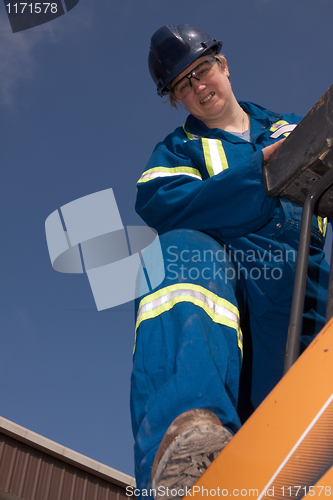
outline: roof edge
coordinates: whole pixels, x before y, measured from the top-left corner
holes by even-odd
[[[136,483],[133,477],[119,471],[72,450],[21,426],[0,416],[0,431],[7,435],[33,447],[65,462],[75,466],[80,469],[106,480],[111,481],[115,484],[124,488],[131,486],[135,487]]]

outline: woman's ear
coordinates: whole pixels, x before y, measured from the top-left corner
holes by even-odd
[[[223,70],[227,77],[230,78],[230,73],[228,67],[227,61],[225,57],[223,56],[224,61],[225,61]]]

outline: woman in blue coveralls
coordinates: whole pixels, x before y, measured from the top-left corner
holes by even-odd
[[[301,119],[297,116],[274,113],[250,102],[237,101],[232,91],[226,58],[219,54],[222,43],[201,30],[188,25],[162,26],[152,37],[149,58],[149,69],[160,96],[169,95],[172,104],[179,103],[190,112],[184,126],[178,128],[157,145],[139,181],[136,210],[147,224],[158,231],[164,258],[165,278],[159,287],[138,301],[131,402],[132,422],[135,441],[135,457],[137,488],[144,497],[181,498],[251,413],[274,387],[282,375],[301,218],[301,208],[282,198],[271,199],[266,196],[262,176],[262,165]],[[301,342],[304,349],[324,324],[328,270],[323,251],[325,227],[324,221],[314,215]]]

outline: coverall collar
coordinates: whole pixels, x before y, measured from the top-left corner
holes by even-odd
[[[282,118],[282,115],[277,113],[272,112],[260,106],[250,102],[238,101],[239,105],[250,115],[252,141],[255,142],[258,136],[265,132],[267,128],[269,129],[272,123],[276,122]],[[210,137],[227,138],[229,142],[243,142],[243,140],[231,133],[216,128],[212,129],[207,127],[204,123],[196,118],[192,115],[189,115],[186,121],[185,126],[186,131],[196,136],[205,137]]]

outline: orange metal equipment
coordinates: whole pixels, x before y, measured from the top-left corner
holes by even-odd
[[[224,449],[212,464],[198,480],[186,497],[204,498],[223,497],[235,497],[257,499],[268,498],[280,499],[319,498],[323,500],[333,499],[333,319],[330,320],[310,345]]]

